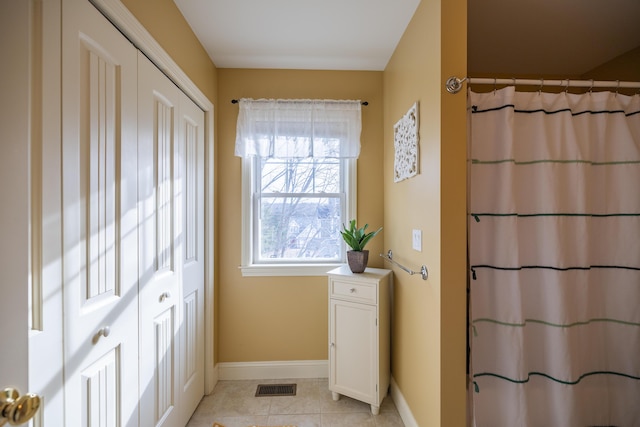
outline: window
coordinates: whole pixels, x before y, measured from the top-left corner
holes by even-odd
[[[243,275],[322,275],[332,266],[344,262],[346,249],[339,232],[343,224],[355,216],[356,158],[359,152],[360,120],[360,101],[243,100],[240,103],[236,144],[236,155],[243,157],[243,242],[242,267]]]

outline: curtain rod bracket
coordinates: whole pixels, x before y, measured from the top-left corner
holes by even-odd
[[[468,79],[466,77],[462,79],[455,76],[450,76],[447,80],[445,84],[446,90],[450,93],[454,94],[459,92],[462,88],[462,83]]]

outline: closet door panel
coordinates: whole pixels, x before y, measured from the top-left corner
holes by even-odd
[[[183,178],[182,183],[184,252],[183,265],[183,291],[181,337],[180,382],[183,399],[182,410],[182,420],[185,424],[193,413],[204,394],[204,223],[204,112],[195,105],[186,95],[182,94],[180,114],[181,134],[184,148],[179,162],[183,165]]]
[[[137,400],[131,397],[138,394],[137,374],[138,342],[137,196],[136,73],[136,50],[89,2],[78,0],[63,1],[62,88],[63,120],[62,156],[63,214],[65,390],[66,426],[138,426]]]
[[[180,426],[180,327],[181,321],[183,240],[182,236],[183,198],[182,178],[183,166],[179,160],[183,157],[183,146],[180,136],[179,112],[181,93],[144,55],[138,54],[139,75],[138,88],[139,202],[140,244],[139,264],[140,268],[139,309],[140,335],[140,363],[139,367],[141,394],[140,403],[140,423],[142,427],[161,426]]]

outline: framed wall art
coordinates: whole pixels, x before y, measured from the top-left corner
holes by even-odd
[[[394,167],[394,182],[399,182],[414,176],[418,174],[419,158],[418,148],[419,136],[419,127],[418,102],[416,102],[398,122],[394,126],[394,150],[395,154]]]

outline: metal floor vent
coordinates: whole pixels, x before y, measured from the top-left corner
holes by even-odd
[[[259,384],[255,395],[256,397],[279,396],[296,396],[296,384]]]

